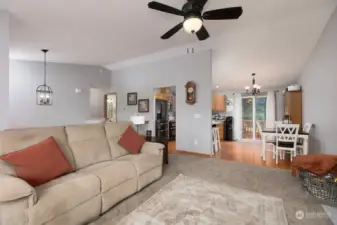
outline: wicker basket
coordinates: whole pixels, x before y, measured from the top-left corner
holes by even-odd
[[[337,202],[337,177],[334,176],[330,174],[324,177],[321,177],[304,170],[300,170],[300,172],[299,176],[301,180],[303,186],[306,190],[317,198],[323,200],[328,200],[332,201]]]

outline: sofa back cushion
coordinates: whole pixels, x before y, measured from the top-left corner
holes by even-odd
[[[120,139],[118,143],[121,146],[126,150],[132,154],[139,154],[144,143],[146,142],[144,137],[140,135],[130,126],[129,126],[124,133]]]
[[[105,161],[111,160],[111,155],[108,142],[105,133],[104,124],[94,124],[90,125],[84,125],[70,126],[66,126],[66,131],[68,139],[69,145],[73,153],[77,171],[78,170],[90,165]]]
[[[74,170],[75,168],[74,158],[72,152],[69,147],[67,138],[64,127],[45,127],[43,128],[32,128],[12,130],[0,132],[0,155],[4,155],[8,153],[14,152],[19,150],[24,149],[33,145],[41,142],[49,137],[53,137],[60,148],[66,157],[68,161]]]
[[[71,166],[68,162],[62,151],[57,144],[54,138],[51,137],[37,144],[35,144],[27,148],[0,156],[0,158],[9,163],[13,164],[16,174],[16,176],[24,180],[29,184],[34,187],[41,185],[47,182],[57,178],[65,174],[72,172],[73,170]]]
[[[126,155],[131,154],[118,144],[118,143],[120,139],[128,127],[134,125],[130,122],[119,122],[117,123],[106,123],[105,125],[106,135],[109,143],[112,159],[113,159]]]

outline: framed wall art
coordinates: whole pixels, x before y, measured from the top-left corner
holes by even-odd
[[[127,105],[137,105],[137,93],[133,92],[135,93],[128,93],[127,96]]]
[[[139,100],[138,101],[138,112],[141,113],[145,113],[149,112],[149,99],[141,99]]]

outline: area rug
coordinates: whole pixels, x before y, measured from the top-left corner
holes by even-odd
[[[286,218],[282,199],[267,196],[237,188],[224,184],[220,184],[210,183],[203,180],[180,175],[170,183],[165,186],[158,192],[134,211],[121,220],[118,224],[123,225],[194,225],[207,225],[242,225],[288,225]]]

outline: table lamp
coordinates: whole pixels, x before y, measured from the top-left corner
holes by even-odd
[[[137,133],[139,133],[139,125],[141,125],[145,124],[145,117],[143,116],[136,115],[138,116],[131,116],[130,119],[133,124],[137,126]]]

